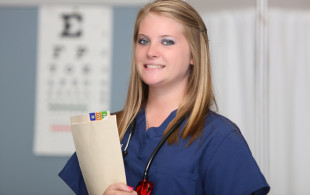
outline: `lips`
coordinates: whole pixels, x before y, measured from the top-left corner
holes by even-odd
[[[165,67],[165,65],[161,65],[149,64],[145,64],[144,67],[150,69],[161,69]]]

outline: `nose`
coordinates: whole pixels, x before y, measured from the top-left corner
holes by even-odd
[[[157,44],[156,43],[152,43],[148,45],[147,52],[147,56],[150,58],[154,58],[159,56],[159,49]]]

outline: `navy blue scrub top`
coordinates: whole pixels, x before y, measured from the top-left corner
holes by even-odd
[[[189,139],[183,140],[180,138],[177,144],[169,145],[165,143],[154,159],[149,171],[148,178],[154,185],[152,195],[178,194],[179,195],[201,195],[205,194],[212,195],[247,195],[251,194],[260,195],[268,194],[270,188],[261,172],[252,155],[246,142],[237,126],[225,117],[210,111],[206,119],[202,136],[194,141],[190,146],[185,147]],[[148,161],[150,156],[161,139],[164,131],[168,125],[176,117],[176,111],[173,111],[163,123],[158,127],[153,127],[146,130],[145,112],[141,111],[136,118],[136,126],[128,148],[128,154],[124,160],[127,182],[128,185],[134,187],[142,180],[145,167]],[[59,175],[75,193],[81,195],[88,194],[78,162],[75,152]],[[125,148],[129,133],[128,130],[122,141],[122,150]],[[181,124],[181,129],[185,125],[186,121]]]

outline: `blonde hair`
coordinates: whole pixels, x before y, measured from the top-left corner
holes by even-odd
[[[190,138],[188,145],[192,143],[202,132],[206,116],[209,111],[211,106],[215,101],[212,88],[211,67],[210,63],[208,37],[206,28],[204,23],[200,16],[194,8],[187,3],[180,0],[156,0],[145,5],[138,13],[134,29],[133,40],[133,52],[134,54],[138,35],[140,22],[150,13],[152,13],[171,18],[183,25],[184,29],[184,34],[189,44],[194,64],[191,69],[187,89],[187,95],[184,101],[179,107],[176,116],[168,126],[165,131],[166,134],[183,115],[188,115],[188,120],[181,134],[182,139]],[[131,74],[128,92],[126,102],[123,110],[118,113],[117,115],[120,138],[122,139],[127,129],[146,102],[148,95],[148,87],[141,79],[138,74],[135,64],[135,60],[133,56],[132,63]],[[172,134],[168,140],[169,145],[178,141],[179,130],[178,130]]]

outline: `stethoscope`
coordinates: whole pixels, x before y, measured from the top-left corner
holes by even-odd
[[[149,159],[144,171],[143,180],[139,182],[137,186],[136,185],[136,190],[138,194],[139,195],[150,195],[152,191],[153,187],[153,184],[149,181],[147,180],[149,169],[155,157],[159,150],[166,141],[170,136],[184,120],[185,119],[185,115],[181,117],[169,131],[161,140],[156,147],[153,152]],[[130,129],[129,134],[126,145],[122,153],[123,153],[123,158],[125,158],[128,154],[128,147],[132,136],[134,132],[136,123],[136,119],[134,119],[132,123],[130,125]]]

